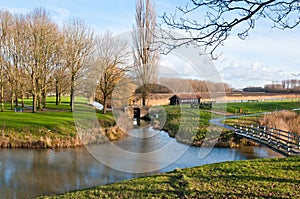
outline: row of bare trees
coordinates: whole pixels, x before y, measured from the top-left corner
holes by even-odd
[[[144,85],[143,93],[144,105],[149,93],[151,83],[156,82],[157,70],[157,65],[159,58],[159,51],[153,50],[154,34],[156,23],[156,16],[154,7],[150,0],[137,0],[136,9],[136,26],[132,34],[133,46],[132,46],[118,38],[114,37],[108,32],[100,36],[94,34],[93,30],[82,21],[78,19],[72,19],[65,23],[60,27],[53,21],[45,9],[37,9],[27,14],[13,14],[8,11],[0,11],[0,87],[1,111],[4,111],[4,101],[10,100],[12,110],[14,106],[20,106],[19,101],[21,99],[21,106],[24,107],[24,97],[32,97],[32,112],[46,108],[46,97],[50,94],[55,94],[57,106],[61,101],[62,95],[69,94],[71,111],[74,111],[74,105],[76,90],[80,89],[91,96],[95,94],[88,91],[94,88],[95,84],[101,96],[101,102],[104,106],[103,112],[106,114],[107,100],[121,83],[126,84],[134,82],[138,85]]]
[[[175,93],[195,92],[232,92],[233,89],[227,84],[225,83],[219,82],[219,83],[208,81],[192,79],[174,78],[168,78],[164,77],[159,79],[160,84],[165,86]]]
[[[46,108],[46,97],[50,94],[55,94],[57,105],[61,103],[62,95],[70,94],[70,109],[74,112],[74,105],[76,88],[88,90],[96,84],[100,93],[104,108],[103,112],[106,113],[107,98],[112,94],[118,84],[129,70],[130,66],[129,61],[129,57],[132,52],[127,43],[119,39],[114,37],[108,32],[100,36],[94,34],[93,30],[82,21],[77,19],[73,19],[64,24],[61,28],[55,23],[44,9],[37,9],[27,15],[19,14],[12,14],[7,11],[0,11],[0,34],[1,38],[0,42],[0,69],[1,111],[4,111],[4,102],[10,100],[12,110],[14,106],[20,106],[24,107],[24,101],[25,97],[32,97],[32,112]],[[83,85],[77,85],[84,81]],[[19,105],[19,99],[23,100]]]
[[[270,84],[265,85],[264,90],[265,88],[265,92],[282,93],[299,93],[300,91],[300,80],[295,79],[292,79],[288,80],[284,80],[280,83],[276,83]]]
[[[55,92],[57,97],[56,103],[59,103],[62,93],[71,92],[71,106],[73,111],[75,79],[89,60],[93,47],[93,31],[85,25],[82,21],[75,19],[71,20],[61,28],[53,21],[45,9],[36,9],[28,14],[13,14],[7,11],[0,11],[0,34],[1,38],[0,42],[1,80],[1,109],[3,112],[4,106],[5,93],[10,96],[11,102],[11,108],[15,102],[15,106],[19,106],[18,99],[22,98],[22,105],[24,108],[24,99],[26,95],[32,95],[32,110],[34,113],[38,109],[46,108],[46,98],[49,93]]]

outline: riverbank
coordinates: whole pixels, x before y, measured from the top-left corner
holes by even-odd
[[[204,146],[224,147],[235,148],[243,146],[258,146],[258,144],[249,140],[237,137],[233,131],[221,127],[210,122],[213,118],[220,118],[220,117],[220,114],[213,111],[207,110],[192,109],[188,107],[170,106],[166,106],[165,109],[166,118],[165,122],[158,121],[159,119],[154,122],[157,129],[161,129],[166,132],[167,132],[170,137],[174,138],[177,142],[197,147]],[[164,118],[161,115],[157,118]],[[222,116],[221,118],[225,119],[225,116]],[[161,127],[161,123],[165,126]]]
[[[88,134],[89,135],[77,135],[73,136],[69,135],[65,136],[60,136],[51,132],[47,133],[41,133],[44,135],[38,135],[27,131],[23,132],[16,132],[12,130],[2,130],[2,135],[0,141],[0,148],[20,148],[35,149],[58,148],[67,148],[82,147],[89,144],[100,144],[105,143],[109,141],[116,141],[126,136],[126,134],[117,126],[113,126],[111,127],[107,127],[101,130],[103,131],[98,130]],[[37,129],[37,130],[41,132],[41,129]]]
[[[69,198],[296,198],[300,198],[299,186],[300,182],[300,157],[290,157],[288,158],[262,159],[242,161],[228,162],[207,165],[193,168],[181,169],[177,169],[171,172],[152,176],[129,180],[84,190],[67,193],[50,197],[39,197],[42,198],[54,198],[58,199]]]
[[[164,106],[166,116],[160,115],[161,118],[166,118],[165,122],[156,121],[157,128],[166,131],[170,137],[175,138],[178,142],[194,146],[214,145],[216,147],[228,147],[232,148],[244,146],[257,146],[257,143],[237,136],[230,129],[221,127],[221,120],[229,127],[233,127],[237,124],[259,124],[259,116],[249,116],[249,114],[261,114],[267,112],[282,110],[292,110],[299,107],[299,102],[278,101],[274,102],[267,101],[265,102],[237,102],[224,104],[220,103],[215,103],[212,110],[205,110],[193,109],[188,106]],[[218,125],[211,121],[213,120],[218,120],[221,119]],[[164,123],[164,127],[160,127],[160,123]],[[234,116],[232,117],[226,117],[228,116]]]
[[[103,128],[84,134],[82,133],[78,134],[74,121],[73,114],[65,110],[53,111],[41,111],[36,113],[24,112],[18,112],[8,111],[0,113],[0,148],[62,148],[81,147],[87,144],[97,144],[120,139],[127,135],[118,127],[117,127],[112,114],[104,114],[98,113],[96,114],[99,124]]]

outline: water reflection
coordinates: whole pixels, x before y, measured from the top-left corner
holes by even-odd
[[[82,148],[83,149],[51,150],[40,150],[36,151],[30,150],[2,150],[0,153],[0,190],[1,188],[0,198],[30,198],[41,195],[65,192],[76,189],[81,189],[102,184],[112,183],[113,182],[132,177],[130,174],[119,172],[103,165],[96,161],[86,150]]]
[[[128,173],[115,170],[99,162],[83,147],[78,149],[42,150],[2,149],[0,152],[0,198],[31,198],[42,195],[49,195],[106,184],[130,178],[148,175],[151,173]],[[233,149],[215,148],[204,158],[199,158],[199,148],[195,147],[188,147],[185,153],[173,163],[152,173],[171,171],[177,167],[181,168],[190,167],[218,162],[266,157],[280,157],[281,155],[266,148],[262,147],[245,147],[241,149]],[[119,148],[132,151],[136,153],[143,153],[158,150],[171,143],[173,152],[180,151],[186,146],[175,142],[171,139],[163,132],[158,133],[145,130],[130,133],[136,134],[140,133],[146,137],[141,136],[131,137],[125,140],[112,144]],[[114,165],[118,165],[119,168],[125,167],[125,164],[129,164],[133,170],[139,170],[155,166],[165,165],[164,157],[169,154],[171,156],[170,151],[167,150],[162,153],[155,158],[150,160],[146,158],[131,159],[114,153],[113,151],[107,151],[107,159]],[[109,149],[108,145],[94,146],[90,147],[89,150],[100,151]]]

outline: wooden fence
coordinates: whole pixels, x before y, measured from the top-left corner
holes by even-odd
[[[250,126],[235,126],[234,130],[237,135],[248,138],[257,142],[265,145],[289,156],[296,155],[300,155],[300,136],[297,134],[273,128],[271,128],[264,126],[252,125]]]

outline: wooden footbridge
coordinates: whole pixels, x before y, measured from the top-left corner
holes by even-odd
[[[252,125],[250,126],[235,126],[234,128],[234,132],[238,135],[243,137],[254,141],[263,145],[265,145],[285,155],[290,156],[300,156],[300,135],[294,133],[281,130],[275,128],[271,128],[263,126],[258,126]]]

